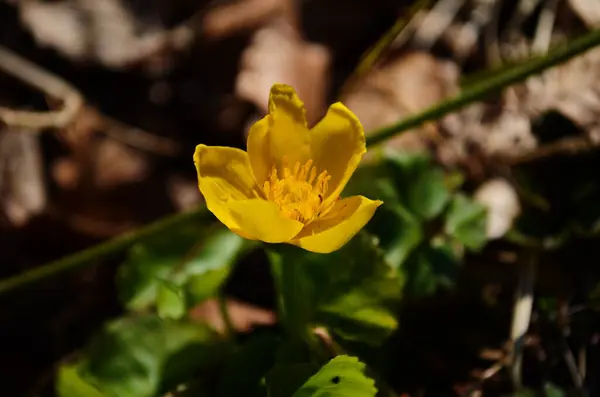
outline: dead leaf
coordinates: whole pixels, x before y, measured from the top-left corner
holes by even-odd
[[[238,31],[256,28],[272,17],[285,10],[290,7],[288,0],[242,0],[218,6],[208,11],[204,16],[202,29],[204,37],[217,38],[221,39]]]
[[[95,61],[109,68],[124,69],[143,61],[149,62],[154,61],[159,62],[168,41],[168,32],[156,21],[139,19],[119,0],[75,0],[49,1],[31,0],[17,2],[22,23],[32,34],[35,39],[41,46],[53,48],[74,61]]]
[[[197,206],[202,201],[202,197],[198,188],[197,180],[190,180],[178,175],[174,175],[168,179],[168,189],[171,200],[174,204],[175,208],[179,212],[191,209]]]
[[[323,115],[325,108],[325,99],[328,80],[328,71],[331,59],[329,51],[323,46],[305,42],[289,22],[281,16],[274,19],[256,31],[249,46],[243,53],[240,72],[237,77],[235,91],[238,96],[255,104],[263,113],[267,112],[268,97],[271,86],[275,83],[283,83],[293,86],[298,94],[305,104],[309,123],[312,124]]]
[[[39,137],[37,133],[30,131],[6,127],[0,130],[0,203],[7,218],[14,226],[21,226],[34,216],[45,210],[47,203],[47,196]]]
[[[227,299],[226,302],[228,312],[234,329],[238,332],[249,332],[257,325],[261,326],[272,325],[276,323],[276,316],[274,312],[233,299]],[[215,299],[210,299],[191,309],[190,316],[192,319],[205,321],[221,334],[226,331],[225,323],[220,310],[218,301]]]
[[[106,190],[122,184],[130,183],[146,179],[150,171],[150,166],[147,159],[137,151],[117,142],[107,139],[103,139],[96,147],[94,166],[95,186],[99,189]]]
[[[600,24],[600,3],[596,0],[567,0],[571,8],[581,19],[590,29],[597,28]]]
[[[417,113],[437,103],[453,93],[457,90],[458,73],[455,67],[451,64],[439,61],[429,54],[422,52],[414,52],[399,56],[385,63],[380,67],[372,72],[356,90],[350,93],[342,100],[360,119],[367,133],[371,132],[398,122],[403,118],[411,114]],[[435,133],[431,125],[423,128],[405,132],[398,136],[387,141],[387,146],[409,150],[425,149],[426,140],[422,135],[428,131]]]

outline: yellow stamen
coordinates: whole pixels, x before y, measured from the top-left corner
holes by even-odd
[[[284,160],[280,173],[284,176],[280,179],[276,166],[274,165],[267,181],[263,183],[262,189],[267,200],[274,202],[285,215],[291,218],[307,224],[322,215],[330,209],[332,202],[324,206],[324,198],[328,189],[328,183],[332,178],[325,169],[318,176],[312,160],[308,160],[303,166],[298,161],[292,168],[288,167],[287,162]]]

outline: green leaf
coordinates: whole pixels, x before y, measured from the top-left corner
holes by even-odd
[[[480,250],[485,244],[487,240],[486,235],[486,218],[487,216],[485,207],[475,202],[462,194],[458,194],[453,197],[446,215],[445,232],[459,241],[469,249],[475,251]]]
[[[416,215],[425,220],[431,220],[440,214],[448,202],[450,197],[449,191],[445,184],[443,170],[432,163],[431,159],[427,154],[417,153],[395,152],[391,153],[387,152],[386,156],[388,164],[396,182],[398,192],[404,205],[412,212]]]
[[[178,319],[183,317],[186,312],[186,305],[184,292],[182,290],[179,286],[164,279],[160,284],[159,287],[157,299],[157,309],[158,315],[162,318],[167,318]]]
[[[432,295],[441,287],[450,287],[454,286],[455,281],[458,276],[458,261],[452,251],[451,247],[442,245],[440,246],[422,246],[410,256],[403,266],[403,270],[406,278],[404,293],[410,296],[419,298]]]
[[[271,249],[270,256],[276,278],[283,281],[278,282],[283,302],[284,320],[290,329],[304,330],[309,325],[324,325],[347,339],[365,340],[373,344],[379,344],[398,327],[395,312],[400,298],[402,279],[398,272],[388,264],[372,236],[363,231],[356,236],[341,249],[333,253],[326,255],[311,253],[292,246],[282,247],[276,253]]]
[[[298,390],[293,395],[293,397],[324,397],[328,396],[335,397],[374,397],[377,392],[374,381],[364,374],[365,368],[365,364],[359,362],[357,358],[346,356],[338,356],[333,359],[314,375]]]
[[[384,252],[386,262],[395,268],[401,266],[412,252],[421,244],[424,238],[421,221],[414,216],[405,208],[399,203],[385,203],[387,204],[379,208],[367,226],[368,230],[376,235],[379,239],[379,245]]]
[[[163,320],[155,316],[145,316],[136,318],[124,318],[109,323],[101,333],[95,337],[87,350],[87,358],[82,368],[87,380],[108,397],[152,397],[168,391],[175,386],[188,380],[196,372],[214,363],[222,353],[222,347],[218,342],[215,333],[205,324]]]
[[[379,161],[371,164],[361,164],[356,170],[349,181],[343,192],[343,197],[348,197],[356,195],[364,195],[371,199],[379,199],[388,202],[390,198],[389,196],[381,195],[387,193],[376,183],[381,180],[389,179],[390,173],[385,163]],[[396,194],[393,189],[390,193],[395,196]]]
[[[221,269],[209,271],[200,275],[191,275],[188,279],[184,287],[186,299],[188,303],[188,307],[193,306],[205,300],[215,296],[218,292],[220,287],[225,283],[231,272],[231,266],[228,266]]]
[[[145,310],[157,303],[160,290],[164,297],[169,294],[164,288],[164,280],[184,289],[188,304],[194,304],[215,295],[222,284],[227,278],[235,260],[244,246],[244,240],[224,227],[219,225],[218,229],[211,229],[208,238],[206,227],[195,223],[186,225],[167,235],[162,235],[154,239],[136,244],[130,249],[128,259],[119,270],[117,282],[121,299],[129,310]],[[174,302],[172,295],[168,301]]]
[[[547,397],[565,397],[566,393],[561,389],[555,385],[551,383],[546,383],[544,386],[544,395]]]
[[[105,397],[100,391],[80,377],[79,372],[79,366],[78,362],[73,364],[67,364],[60,367],[58,371],[56,383],[56,393],[58,397]]]
[[[219,384],[219,397],[255,397],[266,396],[267,393],[265,385],[261,382],[271,368],[275,363],[277,349],[279,346],[279,338],[275,335],[271,333],[266,333],[253,336],[240,347],[229,359],[222,372]]]

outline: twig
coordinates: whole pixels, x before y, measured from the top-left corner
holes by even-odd
[[[473,102],[481,100],[494,93],[510,85],[521,81],[532,75],[557,65],[600,44],[600,28],[586,34],[574,40],[541,58],[532,58],[511,68],[501,71],[496,75],[474,85],[455,97],[437,104],[418,114],[408,117],[394,125],[377,130],[368,136],[366,145],[376,145],[398,134],[421,125],[428,121],[436,120]]]
[[[19,79],[25,83],[43,92],[50,97],[61,100],[63,105],[61,110],[44,112],[22,111],[15,110],[0,106],[0,120],[7,125],[29,129],[36,131],[47,127],[63,128],[73,120],[83,105],[83,98],[77,90],[59,77],[43,69],[31,62],[21,57],[4,47],[0,46],[0,70]]]
[[[540,15],[532,47],[532,53],[542,54],[547,52],[549,48],[557,12],[558,0],[549,0],[544,3],[544,5]]]
[[[578,368],[576,360],[574,355],[563,336],[563,339],[561,345],[563,352],[563,357],[574,385],[580,391],[583,387],[583,375]]]
[[[512,361],[510,371],[513,384],[516,389],[520,389],[522,385],[521,378],[522,361],[523,355],[524,339],[530,323],[533,303],[533,290],[535,278],[535,270],[538,258],[536,252],[532,250],[527,256],[519,269],[519,281],[515,295],[515,300],[511,328],[510,339],[512,346]]]
[[[494,0],[491,6],[491,19],[485,28],[483,33],[484,41],[486,49],[485,53],[487,62],[489,67],[496,65],[502,65],[502,57],[500,48],[498,35],[499,31],[499,22],[503,0]]]
[[[128,125],[105,114],[99,114],[100,121],[103,126],[102,131],[104,134],[117,141],[138,149],[155,154],[167,156],[175,156],[181,152],[181,146],[173,140],[163,137],[154,135],[146,131],[131,125]]]
[[[122,250],[143,239],[145,239],[188,221],[195,219],[202,219],[207,217],[208,212],[204,206],[195,210],[188,212],[178,214],[161,219],[137,230],[132,231],[110,240],[63,258],[25,272],[16,276],[0,281],[0,294],[5,294],[13,291],[19,288],[34,284],[39,281],[55,277],[69,271],[83,266],[108,255],[113,254]]]
[[[559,302],[557,319],[555,322],[560,334],[560,342],[559,344],[562,350],[564,360],[572,380],[574,386],[580,391],[582,391],[584,380],[584,375],[578,367],[574,354],[569,345],[567,340],[570,330],[569,317],[570,313],[568,301],[565,299],[560,299]]]
[[[528,153],[513,157],[506,157],[500,160],[510,165],[515,165],[540,160],[557,155],[573,155],[588,152],[600,148],[600,140],[598,142],[591,140],[586,134],[563,138],[557,141],[539,147]]]
[[[441,0],[435,4],[428,14],[425,16],[416,32],[413,40],[418,48],[425,50],[429,50],[434,44],[444,33],[450,25],[460,10],[465,4],[467,0]]]

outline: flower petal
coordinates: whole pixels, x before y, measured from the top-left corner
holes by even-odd
[[[288,242],[294,238],[302,229],[304,225],[302,223],[284,216],[274,203],[261,199],[253,199],[240,201],[230,202],[228,206],[232,217],[242,232],[244,237],[259,240],[270,243],[277,243]],[[238,233],[238,230],[231,230]]]
[[[377,200],[374,201],[362,196],[354,196],[340,200],[335,203],[333,207],[325,217],[318,219],[305,227],[292,243],[306,250],[319,253],[330,253],[340,248],[348,242],[354,235],[360,231],[372,217],[376,209],[384,202]]]
[[[258,197],[256,186],[247,153],[236,148],[201,145],[196,146],[194,161],[198,176],[198,186],[206,202],[207,207],[219,220],[231,229],[239,228],[236,222],[232,217],[227,206],[230,201],[246,200]]]
[[[304,106],[292,87],[282,84],[275,84],[271,89],[269,101],[269,114],[254,124],[249,131],[247,146],[248,153],[256,181],[259,186],[267,179],[273,166],[280,167],[285,157],[291,168],[298,161],[303,165],[310,157],[310,136],[307,126]]]
[[[313,160],[319,171],[326,170],[331,176],[329,187],[326,197],[334,200],[340,195],[346,184],[357,167],[366,151],[364,130],[359,120],[346,106],[339,102],[331,105],[325,117],[311,130],[311,151]]]

